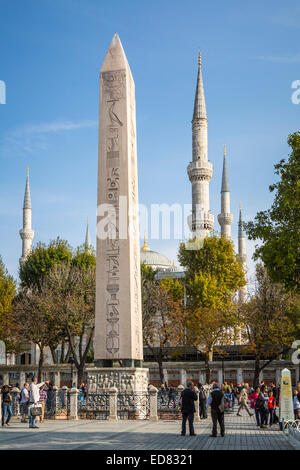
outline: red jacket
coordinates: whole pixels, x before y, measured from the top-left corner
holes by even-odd
[[[270,397],[269,396],[268,403],[268,407],[269,409],[273,409],[275,406],[275,401],[276,401],[274,396]]]

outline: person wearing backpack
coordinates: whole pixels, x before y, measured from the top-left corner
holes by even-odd
[[[200,419],[207,419],[207,406],[206,402],[207,400],[205,390],[202,384],[200,383],[198,384],[199,394],[199,411]]]
[[[265,405],[264,386],[263,387],[263,391],[260,386],[258,387],[257,388],[257,394],[258,396],[255,403],[255,413],[257,417],[257,423],[258,421],[258,416],[257,416],[259,413],[260,423],[260,428],[265,428],[267,427],[265,423],[267,418],[266,417],[266,412],[267,410]]]
[[[260,427],[261,422],[260,421],[261,414],[259,409],[259,405],[256,406],[256,403],[259,396],[260,391],[260,387],[258,385],[255,389],[248,397],[250,401],[250,406],[253,411],[254,411],[256,419],[257,426]]]

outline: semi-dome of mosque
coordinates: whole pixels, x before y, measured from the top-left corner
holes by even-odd
[[[146,240],[146,236],[144,239],[144,244],[142,248],[141,249],[140,256],[140,260],[141,264],[144,264],[156,270],[156,269],[161,270],[169,270],[172,266],[172,264],[170,260],[164,255],[155,251],[152,251],[147,244]]]

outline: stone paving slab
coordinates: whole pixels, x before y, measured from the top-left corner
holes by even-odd
[[[226,433],[225,437],[211,438],[211,419],[203,420],[195,424],[196,437],[180,436],[180,421],[160,421],[156,422],[144,421],[122,421],[114,422],[95,420],[80,420],[76,421],[58,420],[49,420],[42,424],[38,430],[28,428],[28,425],[18,422],[12,422],[11,428],[0,428],[0,450],[10,449],[15,450],[140,450],[274,450],[295,450],[277,425],[271,428],[263,429],[257,428],[254,417],[243,416],[239,417],[234,414],[225,416],[225,425]]]

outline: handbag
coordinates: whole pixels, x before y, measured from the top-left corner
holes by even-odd
[[[41,416],[42,414],[42,406],[40,405],[31,405],[29,409],[30,411],[30,415],[33,416]]]

